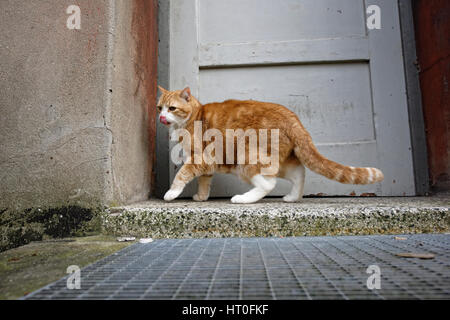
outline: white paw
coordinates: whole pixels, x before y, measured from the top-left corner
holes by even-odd
[[[235,203],[244,204],[257,202],[255,200],[251,199],[251,198],[244,195],[236,195],[232,197],[231,200],[232,203]]]
[[[193,197],[193,200],[196,201],[205,201],[209,198],[208,197],[207,195],[201,195],[201,196],[197,194],[196,193]]]
[[[299,197],[294,196],[290,195],[287,195],[283,197],[283,200],[286,202],[297,202],[299,199],[300,201]]]
[[[182,190],[173,189],[169,189],[164,196],[164,200],[167,201],[171,201],[178,197],[181,194]]]

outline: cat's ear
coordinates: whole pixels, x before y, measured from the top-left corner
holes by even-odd
[[[169,91],[167,91],[167,90],[162,87],[158,85],[158,87],[163,94]]]
[[[191,98],[191,94],[190,89],[191,88],[187,87],[185,89],[184,88],[180,94],[180,97],[187,101],[188,102],[189,102]]]

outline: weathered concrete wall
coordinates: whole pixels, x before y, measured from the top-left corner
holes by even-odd
[[[157,2],[150,0],[136,0],[134,1],[116,1],[115,11],[113,77],[111,115],[111,129],[113,133],[112,156],[113,204],[128,203],[148,198],[151,191],[155,133],[156,100],[157,34]]]
[[[96,1],[94,7],[91,1],[79,1],[80,5],[85,7],[82,11],[82,29],[78,31],[66,29],[66,8],[74,1],[58,1],[44,0],[22,1],[6,0],[1,2],[0,19],[1,30],[0,39],[1,46],[0,68],[1,72],[0,119],[0,181],[1,207],[59,206],[68,202],[77,202],[82,205],[95,203],[106,196],[106,181],[104,173],[110,165],[108,154],[112,137],[105,125],[105,95],[108,21],[106,0]]]
[[[25,1],[1,0],[0,5],[0,121],[0,208],[17,209],[44,207],[59,207],[73,205],[93,207],[100,205],[122,204],[147,198],[150,190],[152,165],[151,142],[155,116],[148,112],[152,100],[150,74],[156,71],[145,67],[145,58],[139,48],[142,39],[132,25],[139,16],[134,8],[142,1],[86,0],[75,1],[81,10],[81,30],[69,30],[66,26],[68,6],[76,3],[69,0],[29,0]],[[151,15],[146,18],[155,22]]]

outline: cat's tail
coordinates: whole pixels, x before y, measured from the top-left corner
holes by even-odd
[[[328,159],[321,155],[314,145],[310,136],[300,123],[300,127],[295,125],[291,129],[292,138],[295,144],[294,150],[295,154],[302,164],[303,164],[311,170],[328,178],[346,184],[371,184],[382,181],[384,178],[382,171],[376,168],[362,167],[354,167],[342,165]]]

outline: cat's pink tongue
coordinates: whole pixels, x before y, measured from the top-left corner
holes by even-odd
[[[166,125],[168,124],[168,122],[166,118],[167,117],[161,116],[160,118],[160,122]]]

